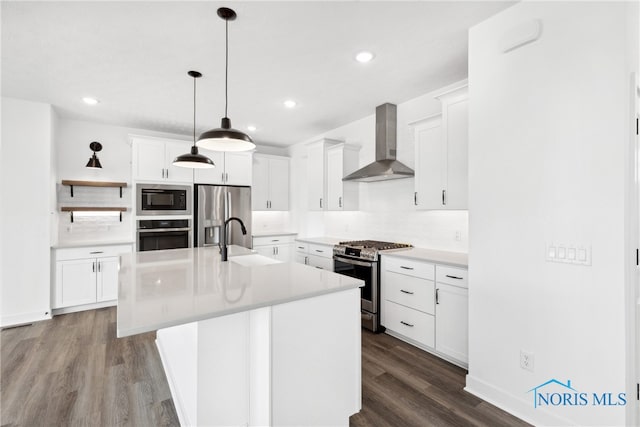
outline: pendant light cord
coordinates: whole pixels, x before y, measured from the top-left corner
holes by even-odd
[[[225,22],[225,117],[228,117],[228,61],[228,18]]]
[[[196,81],[197,79],[194,75],[193,82],[193,88],[194,92],[193,101],[193,145],[196,146]]]

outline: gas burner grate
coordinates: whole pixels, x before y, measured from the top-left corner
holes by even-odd
[[[359,240],[357,241],[348,241],[338,243],[344,246],[354,247],[369,248],[379,250],[386,250],[408,248],[413,246],[409,244],[388,242],[379,241],[371,240]]]

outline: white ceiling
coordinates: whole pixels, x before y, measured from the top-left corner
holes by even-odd
[[[467,77],[467,29],[514,3],[477,1],[291,2],[216,2],[204,1],[144,2],[15,2],[1,1],[2,95],[53,104],[62,117],[189,135],[192,131],[192,80],[186,72],[194,69],[204,74],[198,81],[198,133],[219,125],[224,112],[224,23],[215,13],[219,6],[233,7],[239,18],[230,24],[229,116],[234,127],[245,131],[250,123],[259,129],[251,135],[257,143],[287,146],[374,113],[375,106],[385,102],[399,103]],[[352,58],[361,49],[375,52],[375,60],[363,66]],[[99,98],[100,104],[91,108],[80,100],[84,95]],[[297,100],[298,107],[290,111],[281,105],[287,97]]]

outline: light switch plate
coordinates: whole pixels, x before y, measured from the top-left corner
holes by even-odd
[[[554,242],[546,244],[546,260],[550,262],[554,262],[578,265],[589,266],[591,265],[591,247],[587,245],[569,244],[568,244]]]

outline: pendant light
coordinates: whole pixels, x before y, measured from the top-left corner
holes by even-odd
[[[194,93],[193,100],[193,113],[194,117],[193,124],[193,144],[190,153],[184,154],[177,157],[173,160],[173,165],[176,166],[188,168],[212,168],[216,166],[211,159],[199,153],[196,144],[196,79],[201,77],[203,75],[197,71],[189,71],[187,75],[193,77],[193,86],[194,84],[193,93]]]
[[[95,141],[90,143],[90,148],[93,152],[93,154],[90,158],[86,166],[88,168],[97,169],[101,169],[102,167],[100,162],[98,158],[97,157],[96,152],[97,152],[101,151],[102,147],[101,143]]]
[[[234,10],[223,7],[217,10],[217,15],[225,21],[225,115],[221,121],[221,127],[204,132],[198,139],[197,146],[216,151],[246,151],[254,149],[255,145],[250,137],[246,134],[238,130],[231,127],[231,122],[227,115],[228,105],[228,24],[230,20],[234,20],[237,16]]]

